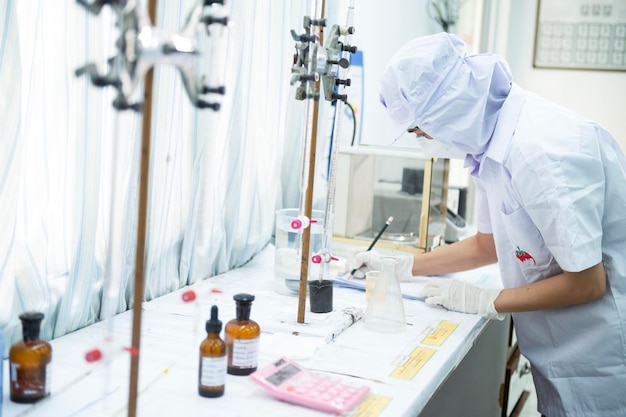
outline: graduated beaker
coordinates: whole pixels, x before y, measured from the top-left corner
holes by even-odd
[[[275,289],[278,293],[290,295],[298,295],[301,269],[302,240],[304,227],[294,228],[293,221],[299,219],[299,208],[288,208],[276,211],[275,246],[275,262],[274,267]],[[320,264],[314,264],[311,260],[312,255],[321,252],[323,231],[324,213],[320,210],[312,210],[312,218],[317,221],[310,224],[310,236],[308,272],[308,280],[318,279]]]
[[[365,326],[369,329],[381,332],[395,332],[404,331],[406,324],[406,318],[401,290],[398,278],[396,275],[396,259],[392,257],[382,257],[380,273],[365,312],[364,321]]]

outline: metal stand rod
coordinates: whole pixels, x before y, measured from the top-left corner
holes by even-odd
[[[319,98],[314,98],[312,118],[312,129],[309,154],[309,169],[304,211],[303,215],[310,219],[312,218],[312,209],[314,181],[314,175],[316,164],[316,154],[317,130],[319,115]],[[308,274],[309,258],[310,238],[311,226],[304,228],[302,235],[301,270],[299,286],[297,322],[302,324],[305,320],[305,314]],[[319,79],[315,83],[314,97],[319,97],[320,83]],[[320,26],[319,33],[319,44],[323,46],[323,32],[324,28]],[[321,10],[321,18],[323,18],[325,9],[325,0],[323,0]]]
[[[424,175],[421,214],[418,235],[418,245],[419,253],[427,252],[428,246],[428,227],[430,219],[430,212],[433,166],[437,158],[431,158],[426,160],[425,159],[424,171]]]
[[[146,234],[146,223],[148,202],[151,132],[152,101],[153,89],[153,75],[154,71],[151,67],[146,73],[144,83],[144,91],[140,171],[137,232],[134,285],[133,308],[132,345],[137,355],[131,355],[131,363],[128,408],[128,417],[136,417],[137,411],[139,362],[141,353],[140,346],[142,311],[142,306],[144,295],[144,286]],[[156,23],[156,0],[148,0],[148,14],[151,21]]]
[[[311,226],[304,228],[302,235],[301,268],[299,287],[299,292],[297,322],[304,323],[308,277],[310,242]],[[315,100],[312,117],[312,136],[310,144],[309,161],[310,159],[307,192],[305,200],[304,215],[310,219],[312,218],[312,206],[314,182],[314,177],[316,153],[318,110],[319,104],[316,98]],[[315,92],[319,92],[319,82],[316,82]]]

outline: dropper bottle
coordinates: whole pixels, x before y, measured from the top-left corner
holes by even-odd
[[[242,293],[237,294],[233,297],[236,302],[236,318],[229,321],[225,328],[225,336],[228,353],[228,362],[227,373],[234,375],[249,375],[257,369],[258,352],[260,331],[260,326],[254,321],[250,319],[251,305],[255,298],[253,295]]]
[[[19,403],[30,403],[35,402],[50,394],[50,366],[52,354],[52,349],[49,343],[39,338],[41,322],[45,315],[40,312],[24,312],[19,317],[22,323],[23,340],[17,342],[12,345],[9,353],[10,373],[10,400]]]
[[[210,320],[206,321],[207,338],[200,344],[200,358],[198,384],[198,390],[200,396],[207,397],[219,397],[224,394],[225,386],[225,379],[227,363],[226,344],[220,337],[220,333],[222,329],[222,323],[218,318],[218,307],[214,304],[211,309],[211,313]]]

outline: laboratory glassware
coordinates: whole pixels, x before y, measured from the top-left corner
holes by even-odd
[[[299,224],[302,220],[298,208],[287,208],[276,211],[275,242],[275,257],[274,270],[275,282],[274,287],[277,292],[284,295],[297,295],[299,291],[299,284],[301,272],[303,226]],[[321,252],[324,213],[319,210],[313,210],[310,226],[310,234],[308,280],[316,279],[319,265],[312,262],[312,255]]]
[[[254,295],[240,293],[233,297],[236,302],[236,318],[231,320],[226,324],[225,331],[225,337],[228,355],[227,373],[234,375],[249,375],[257,369],[258,354],[260,331],[260,326],[254,321],[250,319],[251,305],[255,298]]]
[[[207,336],[200,346],[200,358],[198,384],[198,392],[200,396],[207,397],[219,397],[224,395],[227,364],[227,351],[226,344],[220,337],[220,333],[222,329],[222,322],[218,318],[218,307],[214,304],[211,309],[211,314],[210,319],[206,321],[206,326]]]
[[[365,328],[381,332],[399,332],[404,330],[406,325],[406,319],[402,295],[400,286],[396,271],[396,259],[392,257],[382,257],[380,273],[365,312],[364,321]]]
[[[50,365],[52,357],[52,348],[48,342],[40,339],[40,326],[45,314],[39,312],[24,312],[19,317],[22,322],[23,340],[18,341],[11,346],[9,357],[10,387],[10,400],[19,403],[31,403],[39,400],[50,394]]]
[[[4,339],[2,330],[0,330],[0,352],[2,355],[3,358],[5,349]],[[4,360],[0,360],[0,375],[4,375],[3,370]],[[0,395],[0,417],[1,417],[2,413],[2,409],[3,395]],[[4,392],[3,389],[3,383],[4,377],[0,378],[0,392]]]

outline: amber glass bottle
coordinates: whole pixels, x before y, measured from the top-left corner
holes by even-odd
[[[228,362],[227,373],[234,375],[249,375],[257,369],[258,350],[260,331],[260,326],[254,321],[250,319],[251,306],[252,302],[255,298],[254,295],[246,294],[237,294],[233,297],[236,302],[236,318],[228,322],[225,328],[225,336],[228,353]]]
[[[18,316],[22,322],[23,340],[12,345],[9,355],[10,377],[10,400],[19,403],[33,403],[50,394],[50,375],[49,366],[51,362],[52,352],[51,345],[47,342],[39,339],[40,326],[45,314],[38,312],[26,312]]]
[[[200,344],[200,357],[198,387],[199,395],[206,397],[219,397],[224,394],[225,386],[225,379],[227,363],[227,350],[225,342],[220,337],[220,332],[222,329],[222,323],[218,318],[218,307],[214,305],[211,310],[211,317],[206,323],[207,338]]]
[[[2,377],[0,377],[0,392],[4,393],[3,388],[4,374],[3,370],[4,362],[4,355],[5,349],[4,338],[2,330],[0,330],[0,355],[2,356],[0,359],[0,375],[2,375]],[[2,415],[3,401],[4,394],[0,395],[0,416]]]

